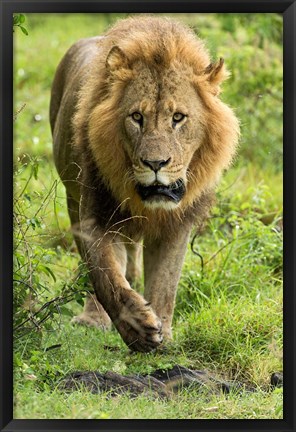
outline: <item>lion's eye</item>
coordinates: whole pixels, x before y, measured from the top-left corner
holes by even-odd
[[[176,123],[180,122],[181,121],[185,118],[185,115],[181,113],[175,113],[173,116],[173,122]]]
[[[135,112],[131,114],[132,119],[136,122],[140,124],[144,123],[143,122],[143,117],[139,112]]]

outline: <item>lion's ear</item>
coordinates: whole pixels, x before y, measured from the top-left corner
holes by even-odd
[[[106,61],[106,65],[107,69],[111,72],[114,72],[120,69],[128,69],[129,67],[129,62],[127,57],[123,51],[117,46],[113,46],[109,52]]]
[[[226,69],[223,58],[220,58],[218,62],[212,63],[203,71],[206,76],[207,81],[213,86],[213,92],[218,94],[220,90],[219,86],[223,81],[229,77],[229,73]]]

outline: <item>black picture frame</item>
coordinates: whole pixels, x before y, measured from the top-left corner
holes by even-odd
[[[83,1],[79,0],[63,1],[54,0],[48,1],[33,0],[29,1],[0,0],[1,34],[1,88],[0,107],[1,119],[0,190],[1,208],[0,215],[1,229],[0,233],[1,255],[0,266],[1,286],[0,317],[1,321],[0,332],[1,351],[0,356],[0,430],[5,432],[20,431],[91,431],[95,430],[106,431],[152,430],[156,432],[161,430],[180,431],[200,430],[215,431],[225,430],[244,431],[252,430],[257,431],[292,431],[296,430],[295,370],[296,360],[295,351],[296,341],[295,322],[296,313],[295,290],[295,275],[296,263],[294,249],[295,235],[295,140],[296,60],[295,56],[296,44],[296,0],[251,0],[247,1],[231,0],[152,0],[146,1],[128,0]],[[13,202],[13,183],[12,179],[13,157],[13,51],[12,22],[13,13],[26,13],[58,13],[127,12],[131,13],[148,12],[152,13],[203,12],[228,12],[238,13],[275,12],[283,14],[284,74],[284,257],[284,337],[285,341],[284,360],[284,420],[62,420],[13,420],[12,327],[12,258],[13,230],[12,226]]]

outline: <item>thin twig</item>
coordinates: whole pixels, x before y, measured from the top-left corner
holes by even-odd
[[[203,273],[204,267],[204,261],[202,255],[194,249],[194,244],[196,237],[197,239],[198,233],[196,233],[192,239],[190,244],[191,248],[191,251],[200,258],[201,264],[201,273]]]
[[[26,106],[26,103],[22,103],[24,104],[13,114],[13,121],[16,121],[17,119],[17,117]]]

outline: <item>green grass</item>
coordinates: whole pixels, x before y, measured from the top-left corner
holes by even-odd
[[[113,15],[82,15],[26,14],[27,36],[15,28],[15,111],[25,104],[15,123],[15,254],[14,325],[19,328],[15,331],[14,418],[86,418],[99,419],[132,418],[277,419],[283,417],[281,390],[266,393],[271,373],[282,369],[282,113],[281,18],[276,14],[236,15],[220,14],[180,15],[181,19],[197,28],[200,35],[206,38],[213,57],[223,56],[233,75],[226,84],[223,98],[235,108],[242,124],[242,138],[236,164],[224,177],[219,187],[216,205],[203,235],[194,241],[194,250],[203,257],[203,268],[199,256],[193,253],[189,246],[178,291],[174,321],[174,340],[165,351],[146,354],[131,354],[117,333],[70,326],[70,318],[81,309],[82,292],[88,288],[87,278],[78,275],[83,269],[70,233],[64,191],[53,166],[48,113],[50,86],[56,66],[67,48],[79,38],[101,33],[117,17]],[[123,374],[151,372],[159,368],[170,368],[176,364],[211,371],[225,379],[250,384],[258,388],[258,392],[239,395],[219,396],[185,389],[168,401],[152,400],[142,396],[132,401],[126,396],[109,399],[103,395],[93,395],[81,390],[68,394],[58,391],[58,384],[67,373],[78,370],[97,370],[103,373],[109,370]],[[25,305],[30,287],[35,289],[33,312],[46,305],[39,315],[22,325],[31,313]],[[67,294],[76,299],[69,304]]]
[[[119,397],[114,400],[108,400],[100,396],[82,392],[77,392],[66,395],[54,390],[53,392],[43,392],[39,394],[31,392],[30,405],[23,391],[16,396],[16,401],[19,407],[19,418],[32,418],[45,419],[49,417],[53,419],[113,419],[117,418],[130,419],[245,419],[282,419],[282,391],[276,391],[268,395],[261,392],[249,394],[238,397],[229,396],[229,397],[222,396],[209,398],[192,391],[188,394],[178,395],[169,403],[161,400],[154,401],[143,397],[131,400],[126,396]]]

